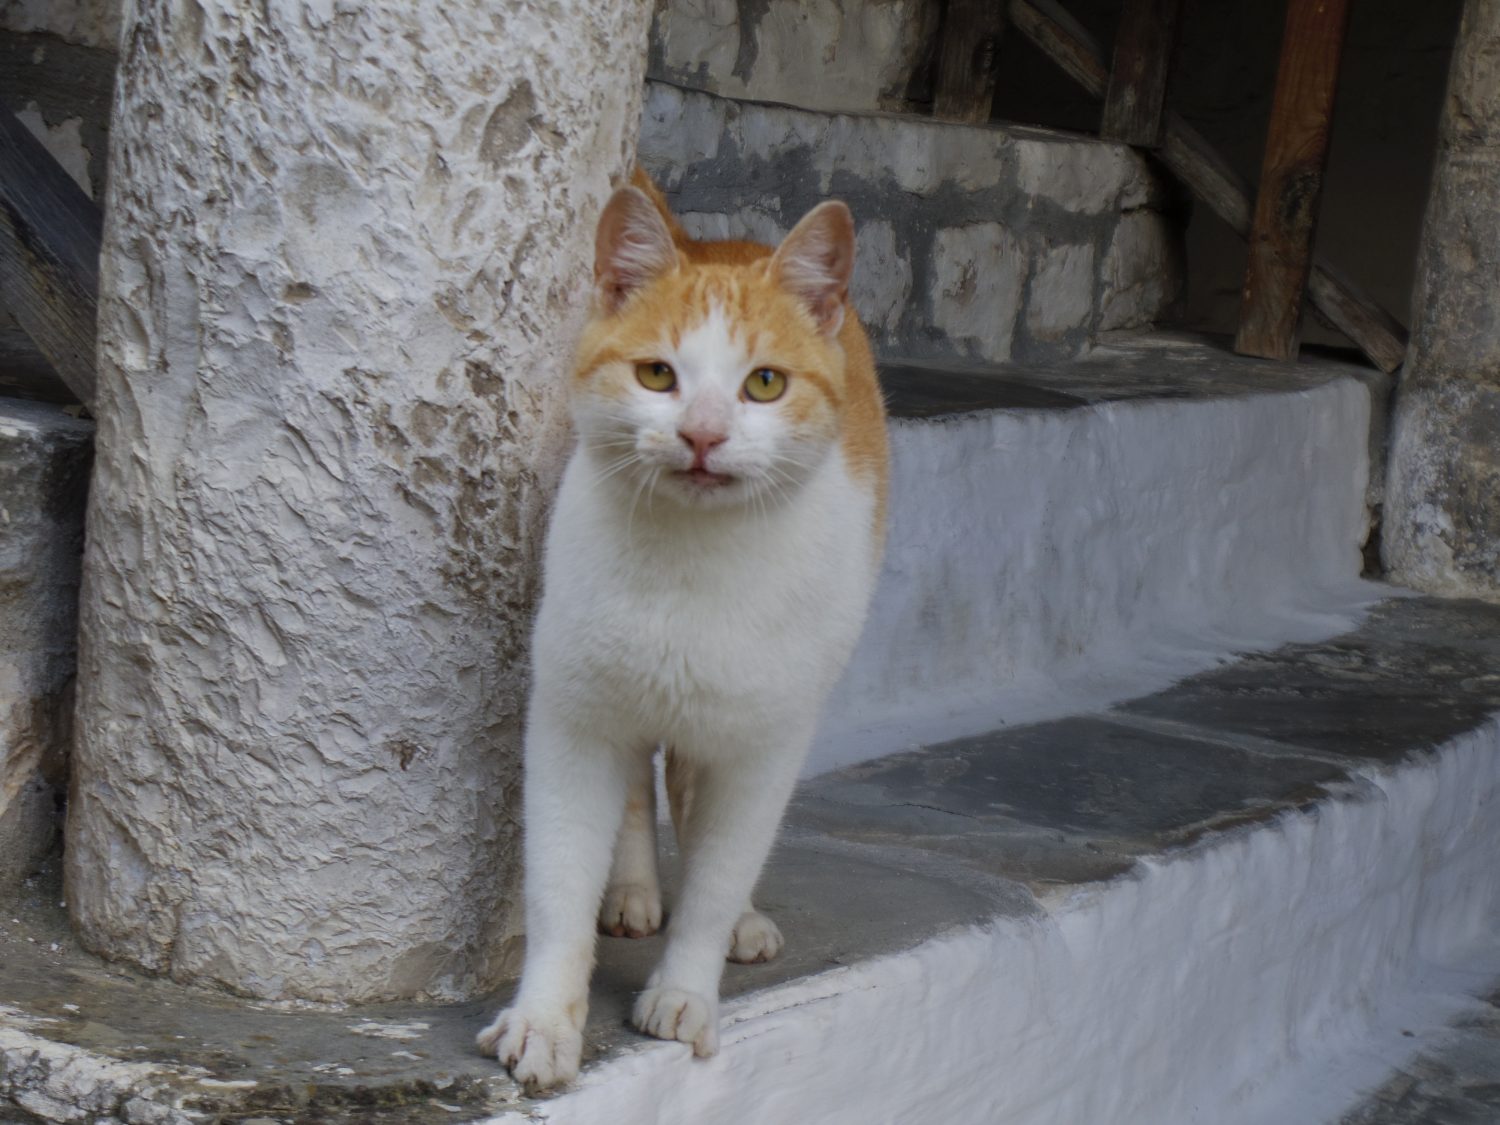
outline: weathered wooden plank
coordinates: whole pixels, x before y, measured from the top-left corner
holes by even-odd
[[[1170,110],[1164,116],[1160,158],[1165,166],[1242,237],[1248,235],[1252,210],[1245,181],[1217,153],[1203,136]],[[1405,357],[1407,333],[1400,323],[1319,256],[1315,254],[1308,292],[1316,307],[1384,372],[1395,371]],[[1009,0],[1010,22],[1088,92],[1102,99],[1109,79],[1103,52],[1091,36],[1052,0]]]
[[[1159,142],[1171,59],[1176,47],[1182,0],[1126,0],[1116,35],[1113,56],[1100,127],[1101,136],[1140,147],[1155,148]]]
[[[1302,302],[1308,279],[1342,47],[1348,20],[1348,0],[1289,0],[1259,189],[1249,235],[1247,263],[1235,349],[1242,354],[1284,361],[1295,359],[1298,352]]]
[[[0,323],[0,396],[44,401],[68,403],[76,401],[75,397],[59,379],[46,359],[23,330],[12,324]]]
[[[43,353],[66,385],[86,406],[92,403],[95,386],[95,346],[99,251],[102,223],[100,210],[8,108],[0,107],[0,300]]]
[[[1108,72],[1102,51],[1089,33],[1054,0],[1009,0],[1008,13],[1010,23],[1026,36],[1092,96],[1103,99],[1108,81]]]
[[[1005,0],[948,0],[939,35],[933,109],[934,118],[977,125],[989,121],[997,75],[996,61],[1005,19]]]

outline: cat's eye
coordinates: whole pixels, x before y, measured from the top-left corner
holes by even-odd
[[[780,398],[785,392],[788,380],[786,374],[771,368],[761,368],[754,371],[744,382],[743,388],[746,398],[758,403],[770,403]]]
[[[672,367],[664,362],[654,361],[637,364],[635,370],[638,381],[646,389],[657,392],[667,392],[673,390],[676,385],[675,373]]]

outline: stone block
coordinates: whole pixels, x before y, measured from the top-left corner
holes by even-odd
[[[0,618],[0,890],[24,878],[50,850],[57,836],[57,803],[65,777],[67,712],[75,666],[77,606],[84,509],[93,427],[53,405],[0,399]]]
[[[957,346],[981,358],[1003,362],[1010,354],[1026,265],[1018,239],[999,223],[980,223],[937,231],[929,264],[931,323]]]
[[[1109,242],[1101,268],[1098,331],[1141,327],[1151,324],[1160,312],[1176,300],[1184,285],[1183,253],[1180,233],[1168,217],[1157,211],[1138,209],[1122,214]]]
[[[1027,296],[1025,322],[1027,332],[1035,342],[1061,343],[1071,333],[1078,333],[1090,327],[1094,293],[1095,249],[1090,244],[1064,244],[1045,250],[1040,256]]]

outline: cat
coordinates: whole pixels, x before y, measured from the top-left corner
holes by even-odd
[[[718,989],[725,960],[764,961],[780,952],[783,936],[749,899],[813,737],[823,701],[841,673],[863,625],[883,542],[887,477],[886,415],[867,338],[848,302],[855,232],[849,208],[834,200],[813,208],[775,249],[748,242],[696,242],[686,234],[649,178],[638,172],[605,206],[596,231],[594,309],[579,344],[569,393],[577,442],[563,477],[548,535],[524,753],[526,954],[517,995],[476,1040],[531,1093],[568,1082],[579,1068],[596,931],[644,937],[661,926],[653,758],[659,744],[668,747],[665,777],[685,871],[660,962],[634,1006],[632,1023],[645,1034],[689,1044],[699,1057],[718,1050]]]

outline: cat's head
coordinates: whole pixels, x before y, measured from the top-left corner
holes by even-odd
[[[846,307],[854,254],[853,218],[843,203],[827,202],[810,211],[775,250],[749,243],[694,243],[682,232],[660,201],[635,186],[617,190],[601,215],[596,237],[595,308],[580,345],[572,397],[575,425],[600,472],[640,492],[696,507],[773,503],[792,494],[824,463],[839,440],[845,395],[845,342],[860,331]]]

